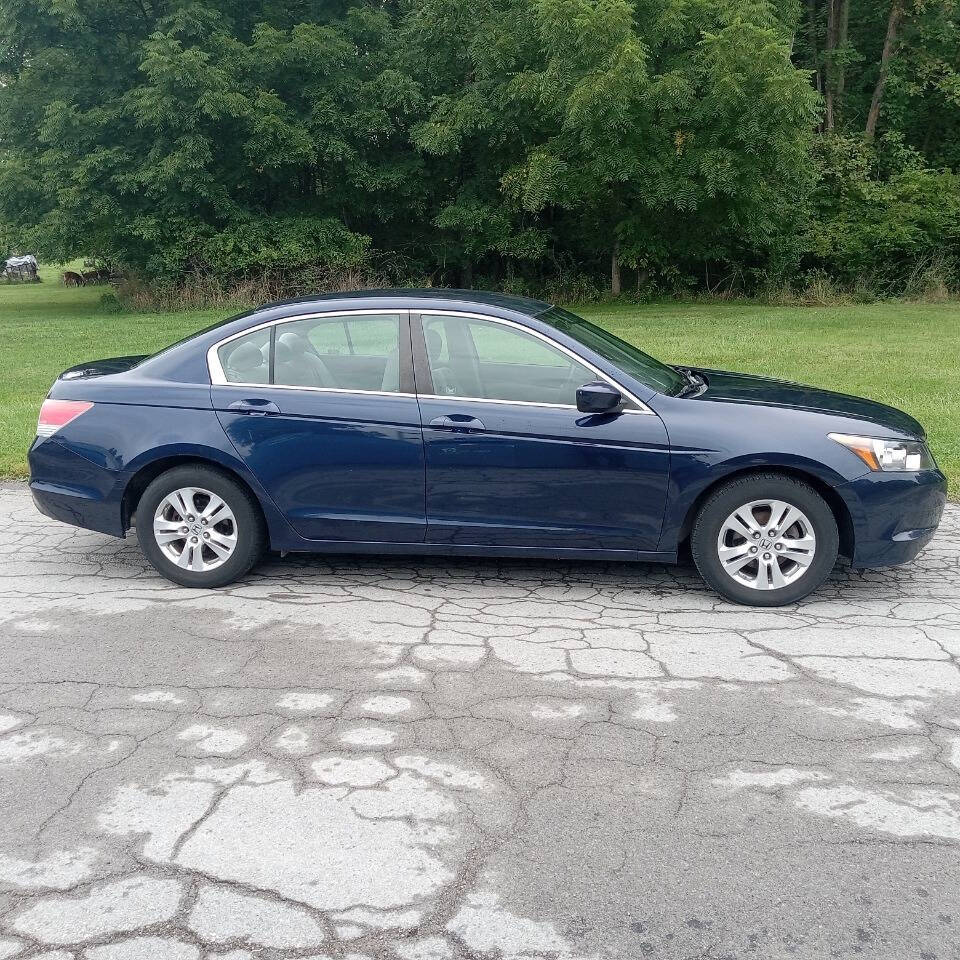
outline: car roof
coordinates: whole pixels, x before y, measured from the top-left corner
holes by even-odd
[[[356,302],[356,306],[370,306],[381,301],[388,301],[390,305],[405,309],[414,309],[419,305],[445,303],[476,304],[510,310],[531,316],[535,316],[549,309],[552,304],[532,298],[488,291],[440,288],[395,288],[391,289],[371,289],[341,292],[318,293],[263,305],[255,309],[257,314],[285,307],[334,302]]]

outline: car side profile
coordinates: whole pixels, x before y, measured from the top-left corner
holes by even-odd
[[[219,587],[245,575],[267,548],[283,552],[471,555],[674,562],[685,543],[706,583],[732,602],[768,606],[795,602],[821,586],[842,552],[856,568],[896,564],[912,560],[935,533],[946,500],[946,482],[927,449],[923,427],[907,414],[878,403],[801,385],[738,373],[668,366],[578,316],[537,300],[470,291],[390,290],[314,296],[272,305],[219,323],[149,357],[127,357],[84,363],[61,374],[44,402],[29,457],[32,495],[41,512],[60,521],[123,538],[134,526],[143,551],[161,575],[188,587]]]

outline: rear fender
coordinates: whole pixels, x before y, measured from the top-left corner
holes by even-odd
[[[125,501],[128,490],[137,477],[157,464],[199,461],[214,464],[238,476],[251,490],[259,502],[266,521],[271,544],[286,545],[297,537],[266,491],[237,455],[213,410],[182,407],[164,408],[123,404],[98,403],[87,413],[74,420],[49,440],[36,444],[31,457],[32,480],[40,482],[58,479],[43,476],[44,446],[54,443],[95,470],[85,469],[85,486],[96,490],[99,516],[109,516],[108,529],[98,528],[118,536],[124,536],[130,519]],[[183,442],[182,437],[195,438],[190,442]]]

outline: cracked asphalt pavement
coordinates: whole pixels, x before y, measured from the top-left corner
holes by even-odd
[[[214,593],[184,590],[156,576],[135,545],[57,524],[36,514],[24,485],[8,484],[0,496],[0,958],[59,960],[249,960],[253,957],[394,960],[678,958],[958,958],[960,945],[960,507],[949,506],[939,536],[916,562],[898,569],[862,572],[839,569],[817,596],[795,607],[758,611],[728,605],[702,586],[692,569],[560,562],[298,557],[268,559],[242,583]]]

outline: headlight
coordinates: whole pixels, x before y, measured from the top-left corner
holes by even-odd
[[[830,438],[844,446],[859,457],[872,471],[895,472],[911,472],[934,468],[936,465],[925,443],[919,441],[886,439],[831,433]]]

